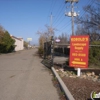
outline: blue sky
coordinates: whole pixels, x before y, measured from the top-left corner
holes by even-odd
[[[65,0],[0,0],[0,24],[12,35],[13,35],[17,37],[21,37],[25,39],[23,40],[27,40],[27,38],[32,38],[32,44],[38,44],[38,41],[39,35],[36,34],[38,30],[41,31],[45,31],[46,29],[45,25],[50,25],[50,17],[51,11],[53,16],[52,24],[53,28],[57,29],[57,31],[55,31],[55,35],[57,36],[62,34],[63,33],[71,34],[71,18],[65,16],[65,10],[66,12],[70,11],[70,5],[69,3],[65,4]],[[79,3],[75,4],[75,11],[80,11],[80,16],[84,15],[84,11],[82,10],[85,5],[93,3],[92,2],[92,0],[79,0]]]

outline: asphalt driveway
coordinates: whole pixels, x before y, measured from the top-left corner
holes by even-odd
[[[59,97],[56,89],[53,85],[52,81],[52,77],[49,72],[48,69],[41,64],[41,59],[37,56],[35,54],[37,50],[38,49],[30,49],[32,50],[27,50],[14,53],[8,54],[6,54],[0,55],[0,100],[59,100]]]

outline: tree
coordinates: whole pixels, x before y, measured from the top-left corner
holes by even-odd
[[[90,36],[90,44],[94,45],[95,46],[91,46],[89,49],[89,65],[100,66],[100,45],[99,47],[100,43],[100,0],[95,0],[94,5],[88,5],[84,7],[84,11],[86,12],[84,16],[80,17],[79,16],[76,20],[77,25],[78,24],[76,32],[76,34],[81,35],[86,35],[86,34]]]
[[[9,31],[5,31],[3,34],[1,39],[0,40],[1,40],[0,45],[0,53],[8,53],[13,51],[15,47],[14,42],[15,44],[15,40],[13,40],[8,32]]]
[[[54,29],[47,25],[46,26],[46,30],[42,32],[43,31],[39,31],[36,33],[40,35],[39,42],[39,48],[38,52],[41,54],[43,54],[44,44],[44,42],[50,41],[51,40],[51,36],[55,35],[54,34]]]
[[[85,33],[87,34],[87,31],[86,33],[83,26],[80,24],[78,24],[76,30],[75,34],[78,35],[83,35]]]
[[[28,42],[24,41],[24,48],[28,48]]]
[[[60,39],[60,44],[64,44],[69,43],[69,36],[65,33],[63,33],[57,37],[55,37],[55,41],[56,39]]]
[[[94,66],[98,66],[96,67],[100,66],[100,46],[92,46],[89,51],[89,65]],[[100,45],[100,41],[95,41],[90,44],[94,45]]]
[[[44,50],[44,42],[46,42],[46,38],[44,34],[41,34],[39,40],[39,47],[38,52],[40,55],[43,54]]]
[[[75,22],[79,25],[79,23],[80,25],[80,29],[79,30],[79,26],[78,27],[76,31],[76,33],[79,32],[80,32],[80,33],[81,35],[88,34],[90,36],[90,40],[91,42],[96,40],[100,40],[100,12],[99,14],[100,8],[100,0],[96,0],[94,3],[94,5],[88,5],[84,7],[84,11],[86,12],[85,16],[79,17],[77,18]],[[79,31],[80,30],[81,30],[81,32]]]
[[[0,44],[1,44],[3,36],[4,36],[5,29],[4,31],[4,29],[1,25],[0,28]]]

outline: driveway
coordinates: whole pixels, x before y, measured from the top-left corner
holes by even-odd
[[[7,54],[0,55],[0,100],[59,100],[59,97],[56,89],[53,85],[52,81],[52,77],[49,72],[48,69],[41,64],[41,59],[37,56],[35,54],[37,50],[38,49],[33,49],[29,50],[21,51],[15,53]]]

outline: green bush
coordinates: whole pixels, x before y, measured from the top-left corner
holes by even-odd
[[[100,46],[91,46],[89,50],[89,66],[99,66],[100,68]],[[100,45],[100,41],[95,41],[90,44],[92,45]]]
[[[44,51],[42,47],[40,46],[38,49],[38,53],[39,55],[43,55],[43,51]]]
[[[9,53],[13,51],[15,47],[14,42],[15,44],[15,40],[12,39],[10,35],[6,30],[3,34],[4,34],[2,38],[0,38],[0,53]]]

